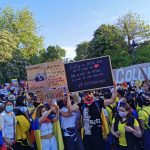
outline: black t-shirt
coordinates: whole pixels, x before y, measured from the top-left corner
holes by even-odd
[[[79,106],[79,108],[83,117],[83,118],[84,134],[87,135],[98,135],[102,136],[102,127],[101,129],[102,121],[100,116],[100,112],[102,108],[104,105],[104,101],[102,100],[97,100],[94,102],[90,105],[89,105],[82,103],[78,104]],[[98,109],[95,103],[97,103],[99,107],[100,111]]]

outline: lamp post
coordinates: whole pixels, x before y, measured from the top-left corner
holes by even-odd
[[[138,44],[134,42],[136,41],[133,40],[131,46],[132,50],[131,48],[131,53],[134,59],[134,64],[136,64],[136,51],[138,47]]]

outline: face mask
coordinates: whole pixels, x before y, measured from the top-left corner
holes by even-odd
[[[13,110],[13,106],[6,106],[6,108],[5,108],[7,112],[12,112]]]
[[[125,118],[127,116],[126,112],[119,111],[119,116],[123,118]]]

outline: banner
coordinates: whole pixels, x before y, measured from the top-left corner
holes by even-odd
[[[70,92],[83,91],[87,90],[103,88],[108,87],[112,87],[113,85],[112,69],[109,56],[104,56],[106,57],[101,57],[87,60],[79,61],[66,64],[65,65],[65,69],[67,78],[68,88]]]
[[[114,78],[117,83],[129,82],[136,81],[143,81],[144,79],[143,75],[140,68],[141,66],[147,76],[149,80],[150,78],[150,63],[142,63],[144,64],[140,64],[131,66],[118,69],[114,69],[113,72]]]
[[[44,90],[50,88],[56,88],[62,86],[66,86],[67,84],[66,79],[64,66],[63,62],[59,61],[53,61],[55,62],[51,62],[40,64],[28,66],[26,68],[27,73],[28,81],[29,90],[32,91],[39,91]]]

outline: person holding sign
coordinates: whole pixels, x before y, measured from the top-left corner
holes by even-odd
[[[76,121],[78,116],[79,110],[75,112],[74,110],[74,112],[70,112],[67,107],[67,96],[65,96],[63,100],[58,103],[59,104],[60,112],[61,130],[62,128],[64,142],[65,148],[65,150],[84,150],[82,140],[80,134],[79,135],[78,130],[76,126]]]
[[[56,113],[56,109],[53,107],[52,107],[48,110],[46,106],[42,105],[41,106],[37,108],[37,113],[36,111],[37,116],[39,119],[40,126],[41,142],[42,146],[42,150],[58,150],[56,137],[55,136],[53,133],[54,133],[53,128],[53,124],[51,124],[59,119],[59,115],[58,110]],[[53,112],[55,112],[56,116],[52,118],[49,118],[49,115]]]
[[[84,93],[84,98],[83,96],[82,102],[77,105],[71,105],[70,99],[68,95],[67,104],[67,106],[70,112],[74,112],[75,111],[80,110],[81,113],[83,118],[83,123],[84,133],[83,138],[84,146],[86,150],[105,150],[105,145],[104,138],[106,138],[106,134],[108,134],[108,132],[106,131],[108,127],[104,113],[102,110],[103,107],[111,104],[115,101],[116,95],[117,97],[116,86],[113,91],[111,99],[108,99],[104,101],[103,99],[96,100],[91,91],[88,91]]]

